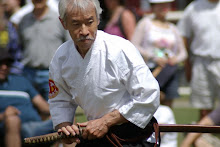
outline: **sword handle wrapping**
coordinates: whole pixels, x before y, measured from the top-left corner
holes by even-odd
[[[34,144],[45,143],[58,141],[58,140],[70,138],[76,137],[78,136],[74,136],[70,135],[68,136],[62,133],[54,132],[56,133],[52,133],[44,135],[32,137],[26,138],[24,139],[24,143],[27,144]]]

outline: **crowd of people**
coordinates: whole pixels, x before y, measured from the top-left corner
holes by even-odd
[[[22,139],[26,137],[38,136],[56,131],[69,135],[82,135],[73,139],[63,140],[63,144],[71,144],[76,141],[76,147],[100,145],[111,146],[116,144],[124,146],[147,146],[177,147],[177,133],[161,133],[160,136],[149,131],[143,134],[135,134],[137,130],[142,133],[148,125],[159,123],[175,124],[176,122],[172,109],[174,100],[180,97],[178,92],[180,77],[179,68],[185,68],[185,77],[191,87],[190,101],[193,107],[200,110],[198,124],[207,125],[220,125],[219,115],[220,109],[215,106],[216,98],[220,97],[220,53],[218,49],[220,45],[220,0],[194,0],[184,9],[182,17],[175,23],[166,20],[167,15],[173,8],[174,0],[152,0],[138,1],[138,9],[134,1],[116,0],[14,0],[0,0],[0,138],[0,143],[7,147],[22,147]],[[81,123],[74,122],[74,116],[78,105],[83,109],[88,121]],[[201,134],[194,134],[188,133],[180,147],[190,147]],[[112,137],[112,133],[121,138],[130,138],[124,141],[120,141]],[[147,8],[146,10],[140,10],[141,6]],[[129,142],[135,138],[136,142]],[[83,132],[79,131],[82,126]],[[121,134],[117,132],[127,132]]]

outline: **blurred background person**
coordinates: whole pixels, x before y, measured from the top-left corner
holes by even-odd
[[[11,19],[15,13],[19,11],[21,7],[23,7],[25,4],[25,0],[2,0],[3,2],[6,14],[7,17]]]
[[[8,28],[8,21],[5,15],[4,7],[3,4],[2,0],[0,0],[0,21],[1,19],[0,24],[0,50],[7,50],[7,46],[9,41],[9,36],[7,26]]]
[[[21,147],[23,138],[36,136],[54,132],[53,129],[51,118],[50,120],[49,106],[48,104],[39,93],[35,90],[31,84],[25,77],[16,75],[10,74],[10,69],[12,62],[13,64],[13,59],[7,51],[0,50],[0,134],[1,142],[4,138],[4,142],[3,144],[7,147]],[[44,117],[45,121],[42,121],[43,119]]]
[[[189,53],[189,57],[186,61],[185,66],[186,79],[190,82],[191,90],[191,94],[190,101],[193,107],[200,109],[200,119],[209,113],[214,108],[215,98],[219,98],[220,94],[219,90],[220,86],[220,50],[219,52],[220,44],[220,28],[219,30],[220,22],[220,4],[219,0],[200,0],[198,1],[194,1],[188,5],[184,12],[183,16],[178,23],[178,27],[182,36],[183,36],[185,44]]]
[[[179,97],[178,90],[179,83],[178,70],[178,64],[182,62],[186,59],[187,55],[185,47],[182,39],[176,26],[166,20],[166,16],[171,8],[171,3],[175,0],[149,0],[154,16],[153,19],[147,16],[142,18],[137,25],[135,32],[132,39],[132,42],[139,50],[146,63],[151,70],[158,81],[162,92],[161,94],[165,94],[164,104],[171,107],[174,99]]]
[[[22,74],[23,66],[20,61],[22,57],[21,49],[19,44],[19,40],[16,28],[14,26],[10,21],[10,17],[13,13],[19,9],[20,5],[19,0],[7,0],[9,1],[4,0],[0,0],[0,23],[0,49],[2,50],[6,50],[10,53],[14,60],[14,64],[13,62],[11,69],[11,72],[15,74]]]
[[[23,18],[19,24],[18,29],[19,36],[20,42],[22,46],[23,56],[22,62],[24,65],[24,76],[29,79],[36,88],[45,99],[48,100],[49,86],[48,87],[49,73],[49,64],[57,48],[64,42],[70,38],[70,37],[67,31],[63,29],[62,24],[60,23],[58,14],[52,10],[47,6],[47,0],[32,0],[34,6],[34,10],[23,17]]]
[[[164,95],[161,95],[160,98],[160,105],[154,115],[158,122],[158,124],[176,124],[176,122],[174,114],[172,109],[168,106],[164,105],[164,99],[165,99]],[[178,138],[178,134],[175,132],[162,132],[160,133],[161,137],[161,142],[160,147],[177,147]]]
[[[131,40],[132,37],[135,29],[136,23],[136,18],[133,12],[125,7],[125,5],[124,0],[104,0],[104,2],[106,9],[107,10],[103,10],[108,12],[106,12],[107,17],[106,18],[107,20],[105,26],[103,30],[108,33],[111,34],[115,35],[120,36],[129,40]]]
[[[141,19],[145,14],[150,12],[150,5],[148,0],[125,0],[125,4],[127,8],[134,12],[136,14],[137,20]]]
[[[33,11],[34,7],[34,6],[31,0],[18,0],[16,1],[20,1],[21,7],[18,11],[17,11],[11,16],[10,20],[13,24],[17,26],[20,22],[23,17],[24,16],[29,13]],[[59,0],[48,0],[47,3],[47,4],[50,8],[51,9],[56,12],[58,13],[58,4]],[[4,0],[6,1],[8,0]]]
[[[218,125],[219,127],[220,123],[220,104],[217,108],[207,115],[202,118],[198,123],[198,125]],[[196,147],[200,147],[205,145],[201,145],[199,141],[198,142],[198,138],[203,134],[201,133],[188,133],[182,142],[180,147],[191,147],[193,145]]]

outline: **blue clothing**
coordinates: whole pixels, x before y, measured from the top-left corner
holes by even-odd
[[[22,55],[21,48],[19,44],[19,40],[16,28],[15,28],[11,22],[7,22],[7,23],[4,29],[0,31],[0,50],[3,50],[8,51],[15,61],[12,65],[11,70],[12,73],[16,74],[20,74],[22,73],[23,65],[20,61],[22,59]]]
[[[47,69],[36,69],[28,67],[24,67],[23,74],[35,87],[47,102],[48,99],[49,87],[48,81],[49,79],[49,70]]]
[[[9,39],[8,46],[9,52],[16,61],[20,61],[22,59],[22,55],[21,48],[19,44],[19,39],[18,34],[16,29],[10,21],[8,24],[8,27]]]
[[[13,106],[17,108],[21,113],[19,116],[22,122],[21,129],[21,134],[23,138],[27,137],[31,137],[35,136],[42,135],[53,132],[53,129],[52,120],[42,121],[40,116],[37,111],[32,104],[32,100],[38,93],[32,85],[27,79],[22,76],[14,75],[9,75],[7,81],[0,83],[0,113],[4,112],[7,107],[9,106]],[[4,122],[0,122],[0,137],[5,135],[4,134]]]
[[[7,81],[3,83],[0,83],[0,113],[5,111],[5,109],[9,106],[13,106],[20,110],[21,112],[20,117],[23,124],[23,122],[34,121],[40,121],[41,119],[38,113],[32,104],[31,99],[39,93],[36,91],[28,80],[21,76],[11,75],[9,75]]]
[[[53,132],[53,128],[52,125],[53,127],[52,121],[50,118],[49,120],[43,121],[37,121],[29,122],[22,124],[21,129],[21,134],[23,138],[25,138],[30,137],[43,135],[48,134]]]
[[[8,22],[8,27],[9,41],[7,47],[9,52],[15,61],[12,65],[11,70],[12,73],[17,74],[22,74],[23,66],[24,65],[20,62],[22,58],[22,56],[21,47],[19,43],[19,39],[18,34],[16,29],[11,22]]]

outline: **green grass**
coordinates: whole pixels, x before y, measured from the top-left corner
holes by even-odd
[[[197,122],[199,118],[199,111],[197,109],[191,108],[173,108],[174,116],[175,114],[176,123],[179,124],[190,124],[194,122]]]
[[[75,120],[77,122],[86,122],[87,120],[82,109],[78,107],[76,111],[76,115]]]
[[[175,100],[173,110],[177,125],[178,124],[190,124],[198,122],[199,118],[199,110],[191,107],[189,103],[189,96],[187,95],[182,95],[180,98]],[[183,133],[178,133],[178,147],[183,140],[185,135],[186,135],[183,131]]]
[[[190,108],[186,107],[188,108],[173,108],[174,116],[175,114],[176,123],[179,124],[189,124],[196,123],[198,121],[199,117],[198,118],[199,114],[199,111],[196,109]],[[182,141],[183,141],[185,133],[178,133],[178,147]]]

